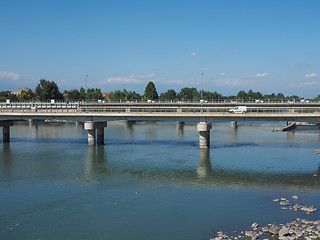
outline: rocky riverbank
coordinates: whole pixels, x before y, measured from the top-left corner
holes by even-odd
[[[266,226],[261,226],[257,223],[253,223],[250,230],[240,232],[232,235],[225,233],[221,231],[217,233],[216,237],[210,240],[217,240],[230,239],[234,240],[247,238],[250,239],[255,240],[259,238],[264,239],[271,239],[290,240],[305,239],[307,240],[320,239],[320,220],[315,221],[311,221],[306,219],[296,218],[295,220],[289,223],[283,224],[269,224]],[[302,211],[306,214],[310,214],[315,212],[318,210],[312,205],[310,206],[306,204],[297,204],[297,203],[292,206],[292,204],[289,199],[283,198],[278,199],[274,199],[273,202],[278,203],[281,207],[281,209],[285,210]],[[297,201],[299,196],[292,196],[292,201]]]

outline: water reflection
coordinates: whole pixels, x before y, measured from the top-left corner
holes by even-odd
[[[137,121],[126,121],[125,124],[125,132],[129,133],[133,133],[134,131],[134,126],[136,122]]]
[[[287,142],[290,143],[294,143],[295,135],[295,133],[293,132],[287,132]]]
[[[231,140],[232,142],[236,142],[237,140],[237,135],[238,131],[237,133],[238,126],[236,125],[231,125],[230,129],[231,131]]]
[[[106,164],[107,160],[107,155],[105,154],[105,150],[103,145],[95,147],[89,147],[88,150],[88,156],[85,167],[85,173],[87,176],[91,176],[103,174],[106,174],[108,171]]]
[[[1,159],[0,157],[1,162],[0,163],[3,167],[0,168],[1,170],[2,168],[2,173],[5,174],[9,173],[11,171],[12,163],[12,154],[10,146],[10,143],[2,143],[3,147],[3,155],[2,153],[3,158]]]
[[[177,136],[182,136],[184,133],[184,128],[185,122],[181,122],[177,121],[176,124],[176,128]]]
[[[197,170],[197,174],[198,178],[204,178],[210,176],[211,171],[212,173],[212,168],[210,160],[210,149],[199,149],[199,164]]]

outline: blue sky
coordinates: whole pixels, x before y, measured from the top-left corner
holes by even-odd
[[[99,87],[104,92],[125,89],[143,93],[148,81],[154,81],[159,94],[171,88],[179,92],[182,87],[194,87],[210,91],[217,91],[224,95],[235,95],[241,90],[259,91],[264,94],[281,92],[287,95],[295,95],[312,98],[320,94],[320,30],[320,1],[316,0],[241,0],[207,0],[181,1],[169,0],[130,1],[120,0],[114,1],[32,0],[0,0],[0,90],[14,90],[24,87],[35,88],[41,78],[57,82],[61,91],[85,86],[85,75],[88,74],[88,88]],[[203,71],[203,79],[201,85],[201,75]]]

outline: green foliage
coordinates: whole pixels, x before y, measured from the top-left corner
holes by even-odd
[[[251,100],[249,99],[253,100],[255,99],[259,100],[263,98],[263,95],[259,92],[254,92],[251,90],[249,90],[247,94],[245,91],[239,91],[236,97],[239,100]]]
[[[186,88],[181,89],[180,93],[177,94],[177,98],[180,100],[188,100],[192,101],[199,100],[200,98],[200,94],[197,90],[196,88],[190,88],[186,87]]]
[[[26,93],[23,89],[20,94],[17,95],[17,98],[19,102],[34,101],[37,99],[36,94],[29,89]]]
[[[82,87],[81,86],[79,93],[80,91],[80,98],[78,99],[82,100],[85,100],[86,98],[86,90]]]
[[[71,89],[73,90],[68,91],[68,100],[81,100],[81,98],[80,91],[76,89]]]
[[[159,99],[162,101],[168,101],[175,100],[177,96],[177,92],[176,94],[175,90],[171,89],[169,91],[168,89],[165,93],[161,93]]]
[[[141,95],[139,94],[134,91],[130,91],[128,92],[125,88],[123,91],[119,90],[115,90],[114,92],[110,92],[109,95],[109,99],[112,101],[118,101],[122,100],[129,101],[141,100]]]
[[[12,92],[8,91],[4,91],[0,92],[0,102],[6,102],[7,98],[8,99],[11,101],[16,101],[17,99],[18,98],[14,95],[10,93]]]
[[[48,81],[44,79],[41,79],[39,84],[37,85],[36,90],[35,89],[37,95],[40,100],[57,99],[63,99],[63,97],[57,85],[54,81]]]
[[[157,100],[158,98],[158,94],[155,86],[153,82],[149,82],[145,89],[144,95],[145,99],[152,100]]]
[[[204,91],[203,90],[202,95],[203,100],[220,100],[224,98],[223,96],[215,91],[215,92]]]
[[[102,94],[101,89],[95,88],[97,89],[91,88],[93,89],[88,89],[87,94],[87,99],[90,100],[100,100],[104,99]]]

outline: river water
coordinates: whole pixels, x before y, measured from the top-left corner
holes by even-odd
[[[105,146],[87,147],[87,133],[82,126],[74,123],[32,123],[20,122],[11,127],[11,141],[8,145],[0,141],[0,239],[135,239],[209,240],[219,231],[247,230],[254,221],[260,224],[291,222],[297,217],[313,220],[320,219],[319,212],[307,215],[302,212],[283,210],[273,199],[283,197],[289,198],[293,195],[299,196],[297,203],[314,205],[320,209],[320,156],[312,154],[314,149],[319,149],[320,141],[320,132],[316,130],[298,131],[294,133],[273,132],[284,123],[257,122],[240,122],[237,129],[232,129],[229,123],[214,123],[211,132],[211,148],[207,150],[198,150],[198,133],[195,125],[185,125],[183,131],[176,129],[175,123],[137,123],[130,127],[121,122],[109,122],[105,132]]]

